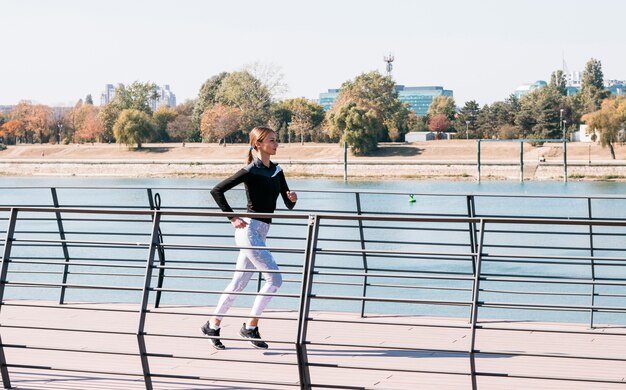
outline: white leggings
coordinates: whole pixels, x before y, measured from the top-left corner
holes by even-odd
[[[235,234],[235,241],[238,246],[247,247],[266,247],[265,241],[270,225],[264,222],[253,219],[243,218],[248,224],[244,229],[236,229]],[[270,251],[265,249],[241,249],[236,264],[236,269],[255,269],[260,271],[271,270],[278,270],[278,267]],[[219,300],[214,312],[215,318],[221,321],[224,315],[232,305],[237,296],[236,294],[228,294],[231,292],[240,292],[245,288],[254,272],[250,271],[236,271],[230,283],[225,289]],[[280,273],[276,272],[262,272],[266,282],[257,295],[250,313],[250,317],[258,317],[262,314],[272,297],[271,295],[261,295],[275,293],[282,284],[282,277]]]

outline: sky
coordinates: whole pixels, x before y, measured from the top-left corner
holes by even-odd
[[[222,71],[232,72],[254,63],[278,70],[289,89],[278,98],[302,97],[316,99],[329,88],[335,88],[364,72],[375,71],[385,72],[384,56],[391,52],[395,58],[392,76],[397,84],[408,86],[442,86],[453,91],[457,106],[474,99],[481,105],[503,100],[522,84],[549,79],[551,73],[566,64],[569,71],[582,71],[590,57],[601,61],[605,79],[626,79],[625,32],[620,18],[626,13],[626,0],[429,0],[319,0],[313,1],[283,0],[149,0],[117,0],[95,1],[73,0],[3,0],[0,9],[0,105],[12,105],[24,100],[55,106],[71,106],[90,93],[97,105],[105,85],[137,81],[169,84],[179,103],[196,97],[203,82]]]

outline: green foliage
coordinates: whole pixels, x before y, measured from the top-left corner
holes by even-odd
[[[348,142],[354,154],[366,154],[376,149],[377,142],[400,138],[408,131],[412,122],[408,106],[399,101],[394,82],[389,76],[383,76],[376,71],[359,75],[354,80],[350,80],[343,83],[339,96],[331,109],[327,114],[328,124],[326,130],[329,137],[334,140],[341,139]],[[371,137],[371,139],[356,139],[355,134],[359,134],[362,137]],[[368,126],[357,130],[357,125]],[[348,114],[352,119],[347,118]],[[350,133],[349,137],[346,132]]]
[[[167,132],[167,125],[175,119],[179,115],[175,109],[167,107],[160,107],[153,115],[153,121],[155,126],[155,130],[154,137],[151,141],[156,142],[169,142],[169,136]]]
[[[7,148],[7,146],[5,144],[1,143],[0,144],[0,151],[6,150]]]
[[[217,102],[216,97],[217,92],[220,87],[223,80],[228,74],[227,72],[223,72],[210,78],[203,84],[199,92],[199,94],[194,106],[192,116],[192,121],[195,131],[196,129],[199,135],[199,127],[203,113]]]
[[[88,94],[85,99],[85,104],[92,105],[93,105],[93,99],[91,94]]]
[[[501,139],[507,140],[508,139],[516,139],[521,138],[520,135],[520,131],[519,127],[507,124],[502,126],[498,129],[498,138]]]
[[[456,113],[456,105],[453,97],[449,96],[435,96],[432,100],[432,102],[428,109],[428,116],[432,118],[433,117],[439,114],[445,115],[449,120],[453,120]]]
[[[598,110],[603,99],[607,98],[610,92],[604,89],[604,82],[601,61],[591,58],[586,64],[582,78],[581,89],[579,93],[583,102],[584,114]]]
[[[349,146],[354,155],[365,155],[377,149],[376,135],[379,131],[380,125],[378,115],[373,109],[365,107],[361,107],[355,102],[349,102],[341,107],[337,115],[333,116],[333,124],[339,130],[342,135],[341,141],[346,142]]]
[[[120,114],[113,127],[113,132],[118,144],[119,143],[129,145],[137,144],[137,148],[141,148],[142,143],[149,139],[153,136],[155,130],[154,125],[149,115],[142,111],[134,109],[125,109]]]
[[[467,138],[478,138],[478,118],[480,114],[480,109],[479,104],[474,100],[472,100],[465,103],[465,104],[460,110],[458,114],[458,118],[455,119],[455,123],[454,127],[460,132],[467,132]]]
[[[122,111],[128,109],[134,109],[145,113],[152,116],[152,111],[150,105],[150,99],[157,99],[156,84],[147,82],[145,83],[135,81],[127,87],[122,84],[118,85],[115,91],[115,96],[112,101],[103,106],[100,111],[99,116],[104,128],[103,137],[104,141],[111,141],[114,136],[113,128]]]
[[[325,134],[322,133],[321,126],[325,118],[325,113],[322,106],[303,98],[295,98],[281,101],[272,105],[269,124],[279,131],[279,137],[282,142],[287,142],[291,140],[306,141],[320,141],[325,139]],[[281,127],[285,130],[280,131]]]
[[[562,96],[567,96],[566,80],[564,72],[561,70],[557,70],[551,74],[550,82],[548,87],[553,89]]]
[[[231,73],[224,77],[216,93],[216,101],[224,105],[236,108],[240,110],[242,114],[240,121],[240,128],[245,134],[255,126],[264,125],[269,121],[269,111],[271,100],[271,96],[268,88],[259,80],[246,71],[239,71]]]

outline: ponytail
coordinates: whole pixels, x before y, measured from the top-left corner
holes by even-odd
[[[246,156],[246,165],[250,164],[253,160],[252,149],[256,150],[255,146],[257,142],[263,142],[266,136],[271,133],[275,133],[275,131],[268,127],[254,127],[250,132],[249,136],[250,142],[250,146]]]
[[[253,151],[253,146],[250,146],[248,150],[247,156],[246,159],[246,165],[250,164],[253,160],[252,149]]]

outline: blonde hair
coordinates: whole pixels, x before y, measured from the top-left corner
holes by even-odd
[[[252,149],[256,150],[256,142],[263,142],[266,137],[270,134],[275,132],[274,130],[268,127],[259,126],[254,128],[250,132],[249,136],[250,142],[250,147],[247,154],[246,160],[246,164],[250,164],[253,160]]]

